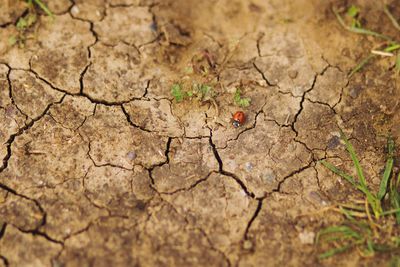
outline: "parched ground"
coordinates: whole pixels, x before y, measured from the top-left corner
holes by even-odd
[[[55,15],[55,19],[42,15],[23,48],[8,45],[7,39],[16,33],[15,23],[25,11],[25,5],[12,1],[0,7],[0,232],[0,266],[339,266],[382,266],[389,258],[384,255],[363,259],[356,250],[325,261],[318,261],[316,256],[322,251],[313,241],[318,230],[339,221],[339,215],[320,212],[323,208],[359,195],[343,181],[320,166],[318,160],[326,158],[350,170],[351,164],[339,137],[339,126],[345,129],[359,153],[370,184],[377,187],[384,160],[385,137],[389,131],[400,144],[400,99],[399,76],[393,69],[393,60],[379,57],[349,80],[348,73],[380,40],[347,32],[341,28],[331,10],[332,6],[345,6],[344,1],[218,0],[197,1],[179,0],[63,0],[46,2]],[[171,85],[183,78],[183,72],[195,55],[206,49],[215,61],[215,68],[210,75],[217,83],[215,100],[202,103],[187,100],[177,104],[170,92]],[[399,35],[381,10],[379,1],[355,0],[366,15],[365,26],[395,37]],[[242,86],[244,96],[252,98],[252,105],[244,110],[248,118],[243,127],[232,128],[231,117],[237,109],[232,100],[236,86]],[[399,3],[395,0],[391,4],[396,15],[400,17]]]

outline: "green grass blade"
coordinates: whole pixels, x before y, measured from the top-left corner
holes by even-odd
[[[385,53],[386,52],[390,52],[400,49],[400,44],[396,43],[393,43],[388,46],[384,48]]]
[[[337,248],[331,249],[319,255],[318,256],[318,257],[320,260],[328,258],[340,253],[342,253],[351,248],[351,245],[347,245]]]
[[[383,177],[381,181],[377,197],[381,201],[387,192],[388,184],[388,182],[392,172],[393,164],[394,141],[394,140],[390,137],[389,137],[387,142],[388,156],[388,157]]]
[[[365,58],[362,61],[356,65],[349,74],[349,78],[353,76],[353,75],[364,67],[369,61],[375,57],[377,56],[374,54],[370,54]]]
[[[342,27],[351,32],[365,35],[369,35],[373,36],[393,42],[393,40],[389,37],[385,35],[372,31],[367,29],[351,26],[346,25],[346,24],[343,19],[338,12],[334,9],[333,10],[333,11],[338,21],[341,25]]]
[[[328,162],[327,162],[324,160],[319,161],[327,168],[333,172],[334,173],[340,176],[345,179],[352,184],[352,185],[356,187],[357,185],[353,177],[347,174],[343,171],[337,168],[333,165]]]
[[[389,10],[387,6],[388,5],[384,5],[384,11],[385,13],[388,17],[392,23],[395,28],[399,30],[400,30],[400,26],[396,19],[394,17]]]
[[[316,238],[316,244],[322,236],[334,234],[340,235],[340,239],[354,239],[358,240],[361,239],[361,235],[357,232],[355,231],[351,228],[347,226],[343,225],[339,226],[331,226],[326,228],[319,231]]]
[[[363,187],[367,188],[365,176],[364,175],[360,164],[353,146],[352,145],[347,138],[343,131],[340,128],[340,133],[341,137],[344,141],[347,149],[350,154],[350,156],[356,169],[357,173],[360,183]]]
[[[34,1],[48,16],[52,17],[54,16],[53,14],[41,0],[34,0]]]
[[[399,53],[396,58],[396,60],[395,67],[397,72],[400,72],[400,53]]]
[[[400,208],[396,208],[398,209],[394,209],[387,211],[382,212],[381,215],[385,216],[386,215],[395,214],[396,212],[396,214],[400,212]]]
[[[400,194],[398,191],[398,187],[400,183],[400,172],[397,178],[397,181],[393,179],[391,180],[390,187],[390,191],[389,198],[390,196],[391,207],[394,209],[400,209]],[[397,224],[400,224],[400,212],[397,212],[395,213]]]

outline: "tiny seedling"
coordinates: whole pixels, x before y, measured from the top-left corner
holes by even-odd
[[[10,46],[16,45],[17,43],[19,47],[23,48],[27,39],[28,39],[27,34],[28,30],[32,28],[37,21],[37,15],[35,9],[35,5],[39,7],[41,9],[49,16],[53,17],[53,14],[41,0],[28,0],[24,2],[26,2],[28,6],[28,12],[26,15],[19,18],[16,24],[16,28],[18,32],[17,35],[12,35],[14,36],[9,37],[8,41]]]
[[[241,89],[237,87],[234,96],[234,102],[237,106],[242,107],[246,107],[250,106],[251,102],[251,99],[249,98],[245,98],[241,96]]]
[[[360,22],[357,18],[358,14],[359,14],[360,10],[357,6],[353,5],[347,10],[347,14],[351,19],[351,27],[361,28],[361,24]]]
[[[391,253],[400,249],[400,239],[396,230],[391,227],[393,220],[400,226],[400,195],[399,191],[400,181],[400,174],[396,177],[393,172],[393,168],[395,145],[392,138],[388,136],[387,145],[387,158],[384,172],[377,192],[373,192],[368,185],[354,148],[345,135],[341,130],[341,137],[351,158],[357,173],[357,179],[324,160],[320,162],[331,171],[348,181],[352,186],[363,194],[365,199],[349,204],[344,204],[334,209],[343,215],[346,220],[341,225],[328,227],[320,231],[317,236],[317,242],[324,241],[328,243],[332,248],[319,255],[320,259],[328,258],[342,252],[355,248],[360,252],[361,256],[370,256],[380,252],[387,252]],[[384,201],[387,194],[389,201]]]
[[[185,94],[182,90],[182,86],[179,84],[173,84],[171,89],[171,93],[174,97],[176,101],[176,102],[180,102],[183,101]]]
[[[193,82],[189,89],[185,89],[186,86],[182,84],[178,83],[173,84],[171,88],[171,93],[175,99],[176,102],[181,102],[185,99],[188,98],[192,99],[196,99],[202,102],[204,102],[214,98],[215,96],[215,92],[212,86],[208,84],[205,84]]]

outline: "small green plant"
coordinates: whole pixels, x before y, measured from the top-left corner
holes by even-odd
[[[185,90],[185,86],[181,84],[176,83],[172,85],[171,89],[171,93],[175,99],[176,102],[180,102],[184,100],[185,98],[196,99],[202,102],[207,101],[215,97],[215,93],[213,88],[211,85],[193,82],[190,88]]]
[[[350,25],[346,24],[344,19],[335,8],[333,11],[340,25],[345,29],[351,32],[364,35],[369,35],[377,38],[384,39],[387,43],[382,46],[380,50],[373,50],[354,67],[349,74],[349,78],[350,77],[360,70],[369,62],[374,58],[378,56],[394,56],[393,52],[394,52],[400,49],[400,45],[399,41],[395,40],[390,37],[380,33],[367,29],[363,28],[359,19],[360,9],[353,5],[348,8],[346,15],[351,19]],[[400,30],[400,26],[396,20],[390,12],[386,4],[384,7],[384,11],[391,21],[394,26],[395,27]],[[400,52],[396,58],[395,67],[398,72],[400,69]]]
[[[317,236],[317,243],[321,240],[326,241],[334,247],[319,255],[319,259],[324,259],[356,247],[362,256],[370,256],[382,251],[391,252],[400,249],[400,239],[397,232],[390,227],[394,218],[396,224],[400,225],[400,195],[399,191],[400,181],[400,174],[396,177],[393,172],[393,168],[395,144],[392,138],[388,136],[387,145],[387,158],[384,172],[380,184],[379,189],[376,193],[372,192],[368,185],[354,148],[342,131],[340,131],[342,139],[351,158],[357,173],[357,179],[324,160],[320,161],[324,166],[334,173],[342,177],[365,196],[365,201],[356,201],[356,203],[341,205],[335,210],[344,215],[346,219],[342,225],[328,227],[320,231]],[[385,196],[388,195],[388,203],[385,203]]]
[[[9,37],[8,41],[10,46],[16,45],[17,43],[20,48],[24,47],[25,43],[28,38],[27,34],[28,30],[32,28],[33,26],[37,21],[37,15],[35,9],[35,5],[36,5],[41,9],[49,16],[53,17],[52,13],[42,1],[38,0],[28,0],[24,2],[26,2],[28,6],[28,13],[24,16],[19,18],[16,24],[16,28],[18,32],[17,35],[12,35],[14,36]]]
[[[351,18],[351,26],[354,27],[360,28],[361,27],[361,23],[360,22],[357,18],[358,14],[359,14],[360,10],[357,6],[353,5],[349,7],[347,11],[347,15]]]
[[[251,99],[249,98],[245,98],[241,96],[241,89],[237,87],[234,96],[234,102],[237,106],[242,107],[246,107],[250,106],[251,102]]]
[[[171,92],[174,97],[176,101],[176,102],[180,102],[183,101],[185,93],[182,90],[182,86],[179,84],[173,84],[171,90]]]

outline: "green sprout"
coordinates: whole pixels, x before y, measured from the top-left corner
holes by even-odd
[[[182,101],[187,97],[191,98],[195,98],[200,101],[202,102],[207,101],[215,97],[215,93],[213,88],[211,85],[205,84],[193,83],[190,89],[191,90],[184,90],[184,86],[178,83],[176,83],[172,85],[171,89],[171,93],[174,97],[177,103]]]
[[[185,94],[182,90],[182,88],[180,84],[173,84],[171,90],[171,92],[174,97],[176,101],[176,102],[180,102],[183,101]]]
[[[241,95],[241,89],[237,87],[234,96],[234,102],[237,106],[242,107],[246,107],[250,106],[251,102],[251,99],[249,98],[243,98]]]
[[[16,24],[16,28],[18,32],[18,34],[9,37],[8,42],[10,46],[17,44],[22,48],[25,44],[26,40],[28,39],[27,34],[28,30],[33,27],[33,26],[37,21],[37,15],[35,9],[35,5],[36,5],[41,9],[49,16],[53,17],[54,15],[41,0],[28,0],[24,2],[26,2],[28,6],[28,13],[24,16],[19,18]]]
[[[361,27],[361,23],[360,22],[357,18],[358,14],[359,14],[360,10],[357,6],[353,5],[352,6],[351,5],[347,11],[347,14],[352,20],[351,24],[353,28],[354,27],[360,28]]]

